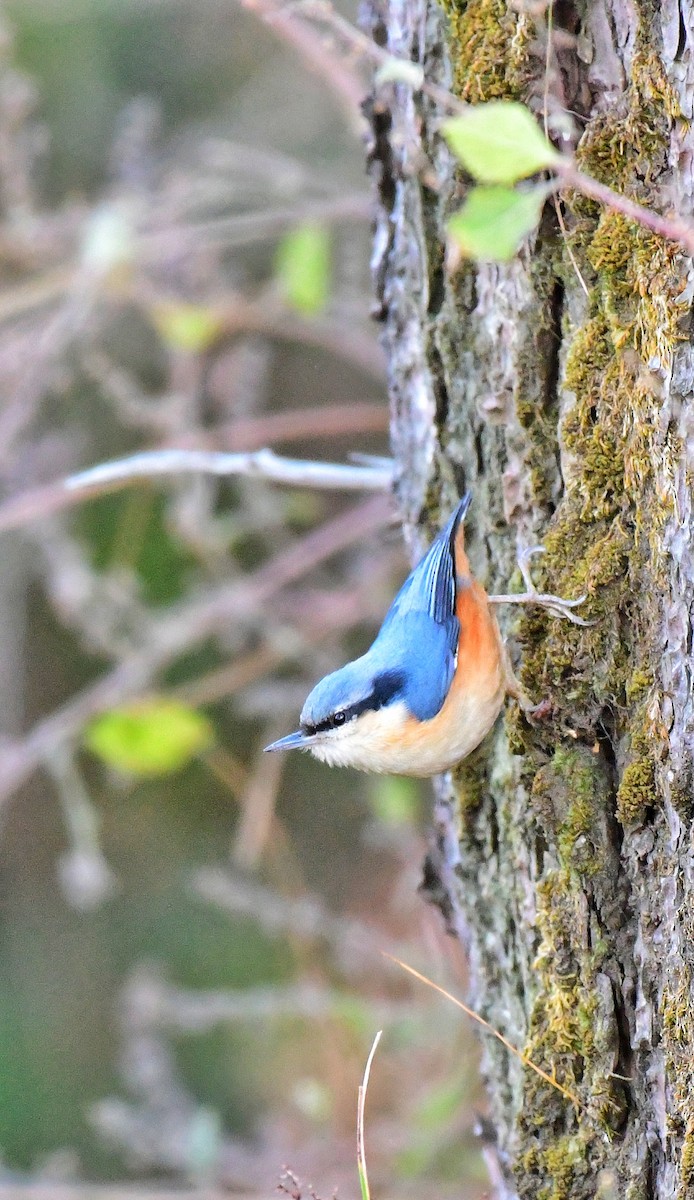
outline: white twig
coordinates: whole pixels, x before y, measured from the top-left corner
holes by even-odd
[[[587,597],[583,595],[575,599],[565,599],[552,594],[539,593],[534,584],[530,570],[530,559],[534,556],[545,552],[545,546],[537,545],[521,549],[518,554],[518,565],[527,589],[526,593],[519,593],[487,596],[490,604],[504,604],[533,605],[544,608],[555,616],[581,626],[590,626],[596,622],[579,617],[571,610],[583,604]]]
[[[391,465],[351,465],[284,458],[267,449],[246,453],[230,453],[182,449],[165,449],[137,453],[126,458],[108,461],[67,477],[62,485],[67,491],[100,490],[120,486],[137,479],[167,475],[198,474],[221,476],[241,475],[259,477],[287,485],[353,491],[385,491],[390,486],[393,473]]]
[[[586,594],[574,600],[567,600],[552,594],[534,592],[493,595],[487,597],[489,604],[505,604],[532,605],[544,608],[558,618],[566,619],[575,624],[583,626],[590,626],[596,622],[582,618],[570,610],[586,601]]]

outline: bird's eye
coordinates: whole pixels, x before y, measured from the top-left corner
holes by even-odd
[[[344,724],[346,719],[346,716],[345,712],[341,710],[337,710],[333,716],[333,724],[336,726],[340,726]]]

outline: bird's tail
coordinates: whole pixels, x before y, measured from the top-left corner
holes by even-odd
[[[448,522],[447,531],[451,553],[455,567],[456,581],[457,585],[469,583],[471,576],[470,567],[465,548],[464,521],[472,500],[472,493],[468,491],[462,498]]]

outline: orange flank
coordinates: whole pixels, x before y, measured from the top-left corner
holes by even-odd
[[[430,774],[448,769],[477,747],[492,727],[501,709],[509,687],[506,653],[498,626],[489,606],[485,590],[471,575],[460,531],[455,547],[456,583],[456,612],[460,625],[455,674],[443,706],[433,719],[421,722],[409,715],[400,727],[391,731],[389,738],[402,756],[404,746],[408,748],[412,774]]]

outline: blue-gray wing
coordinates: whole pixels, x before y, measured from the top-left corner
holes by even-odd
[[[403,691],[405,701],[412,714],[420,720],[428,720],[437,714],[444,702],[454,674],[460,626],[455,614],[456,592],[454,542],[458,526],[468,509],[471,497],[468,493],[461,501],[445,526],[421,561],[414,569],[395,598],[372,649],[383,662],[395,668],[402,668],[406,682]]]

